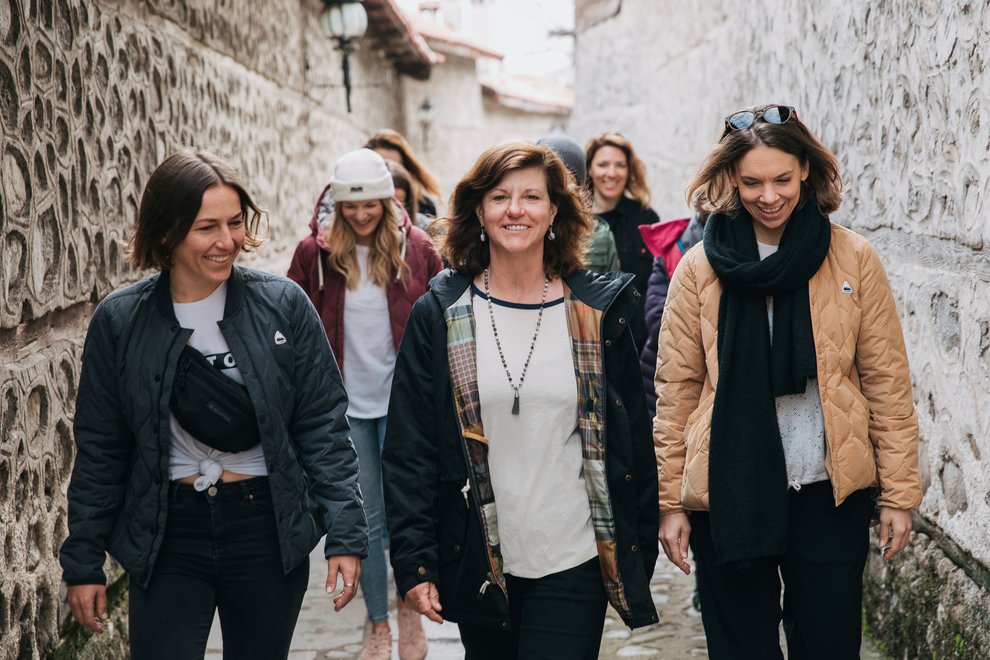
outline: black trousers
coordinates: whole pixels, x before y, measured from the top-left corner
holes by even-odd
[[[861,638],[862,578],[869,548],[869,523],[874,509],[870,491],[863,490],[853,493],[839,507],[835,507],[830,481],[803,486],[800,491],[791,490],[789,496],[787,545],[783,557],[759,559],[745,570],[716,565],[708,512],[691,513],[692,537],[696,563],[703,621],[711,660],[783,660],[779,640],[779,624],[783,620],[789,660],[841,660],[859,657]],[[783,607],[781,603],[781,581],[784,589]]]
[[[465,652],[465,660],[561,660],[597,660],[599,652],[607,602],[598,561],[596,557],[576,567],[535,579],[527,579],[506,575],[511,629],[507,631],[465,624],[458,625]]]
[[[309,570],[308,559],[286,575],[283,571],[270,490],[267,476],[222,484],[203,492],[196,492],[192,486],[171,483],[165,537],[147,588],[131,583],[129,625],[132,659],[137,660],[202,660],[215,614],[219,610],[225,658],[271,660],[286,658],[308,581]]]

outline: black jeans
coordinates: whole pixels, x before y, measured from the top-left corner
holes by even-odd
[[[459,624],[460,636],[465,649],[465,660],[560,660],[594,660],[598,658],[607,602],[597,556],[577,567],[535,579],[527,579],[506,575],[511,627],[508,632],[476,625]]]
[[[871,494],[868,490],[855,491],[839,507],[835,506],[830,481],[813,483],[789,494],[787,545],[783,556],[756,560],[746,571],[716,564],[708,512],[695,512],[690,515],[702,617],[707,639],[709,656],[713,660],[783,660],[779,639],[779,626],[782,618],[790,660],[834,660],[859,659],[861,640],[862,578],[869,547],[869,523],[874,509]],[[780,599],[781,581],[784,587],[783,608]]]
[[[286,658],[308,581],[309,565],[306,560],[286,575],[283,571],[268,477],[258,477],[231,483],[220,483],[204,492],[196,492],[191,485],[170,484],[168,519],[164,538],[149,585],[145,588],[132,583],[130,591],[129,630],[133,660],[171,660],[202,659],[205,651],[215,611],[219,610],[225,658],[264,660]]]

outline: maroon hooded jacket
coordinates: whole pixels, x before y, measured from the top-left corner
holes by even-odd
[[[329,219],[334,209],[329,184],[320,195],[309,224],[311,233],[297,244],[287,275],[304,289],[319,313],[340,371],[344,373],[344,303],[346,292],[346,281],[342,275],[330,269],[327,260],[331,250],[323,240],[321,224]],[[413,225],[402,205],[394,201],[403,237],[403,256],[410,269],[409,275],[403,282],[392,277],[386,291],[394,347],[398,350],[405,325],[414,302],[428,290],[428,281],[443,268],[431,239],[425,232]]]

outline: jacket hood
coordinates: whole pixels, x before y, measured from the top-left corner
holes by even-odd
[[[322,250],[329,252],[330,248],[323,240],[324,233],[332,224],[334,220],[334,201],[331,187],[328,183],[321,193],[317,201],[309,223],[311,235],[315,237],[318,245]],[[393,198],[391,202],[399,220],[399,228],[404,238],[408,236],[410,229],[413,225],[408,213],[403,205]]]
[[[584,303],[597,309],[606,309],[611,303],[634,279],[632,274],[618,272],[596,273],[581,269],[563,278],[568,288]],[[467,275],[451,268],[445,268],[430,281],[430,291],[437,299],[442,309],[446,309],[456,302],[466,289],[470,286],[472,279]]]
[[[678,240],[690,221],[690,218],[681,218],[673,220],[669,220],[638,227],[644,243],[654,257],[664,256]]]

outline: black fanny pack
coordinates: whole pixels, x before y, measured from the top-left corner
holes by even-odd
[[[256,446],[260,441],[255,412],[246,387],[225,376],[207,361],[199,351],[187,346],[181,352],[171,394],[170,410],[182,427],[199,441],[213,448],[226,452],[237,453]]]

